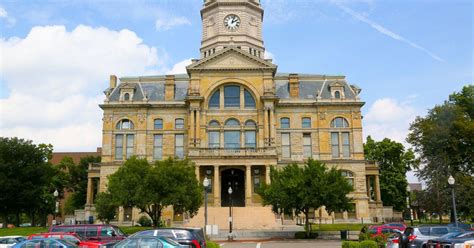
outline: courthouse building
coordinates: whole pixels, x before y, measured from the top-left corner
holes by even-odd
[[[265,49],[262,33],[263,10],[259,0],[205,0],[201,10],[202,30],[200,57],[187,66],[187,74],[125,77],[110,76],[110,87],[105,91],[106,99],[100,106],[103,111],[102,163],[90,165],[88,194],[85,216],[94,216],[93,200],[95,192],[106,190],[107,176],[113,173],[132,155],[145,158],[151,162],[169,157],[190,158],[196,165],[196,175],[201,183],[206,176],[212,182],[209,196],[209,224],[216,224],[226,229],[229,202],[228,187],[233,188],[234,228],[271,228],[296,221],[293,215],[277,216],[271,212],[271,208],[262,206],[260,197],[254,191],[263,183],[270,183],[270,166],[281,168],[291,163],[303,164],[310,157],[340,169],[353,186],[352,198],[355,207],[353,212],[327,213],[324,209],[316,210],[314,218],[320,218],[324,221],[373,221],[382,217],[382,204],[380,195],[377,165],[364,159],[361,108],[364,104],[359,97],[361,89],[347,82],[345,76],[317,74],[279,73],[271,59],[265,59]],[[176,213],[170,208],[163,218],[178,225],[204,226],[203,208],[194,218]],[[120,208],[116,221],[122,224],[138,220],[140,216],[138,210]]]

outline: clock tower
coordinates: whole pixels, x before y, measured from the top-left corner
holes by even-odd
[[[246,52],[258,57],[263,58],[265,49],[262,37],[262,30],[263,10],[260,4],[260,0],[205,0],[204,5],[201,11],[202,25],[202,38],[200,52],[201,58],[205,58],[229,46],[234,46]]]

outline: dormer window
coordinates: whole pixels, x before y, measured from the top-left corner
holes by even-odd
[[[341,98],[341,94],[340,91],[335,91],[334,96],[336,99],[340,99]]]
[[[343,99],[345,98],[345,94],[344,92],[345,86],[343,83],[336,81],[335,82],[331,82],[329,85],[329,87],[331,94],[331,98],[334,99]]]
[[[130,94],[129,93],[125,93],[124,96],[124,101],[129,101],[130,99]]]
[[[135,90],[135,85],[128,83],[124,83],[120,88],[120,101],[132,101],[133,99],[134,94]]]

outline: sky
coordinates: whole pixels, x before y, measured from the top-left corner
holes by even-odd
[[[183,73],[192,58],[198,58],[201,34],[200,11],[203,0],[114,0],[64,1],[0,0],[0,136],[25,138],[37,143],[51,143],[57,151],[92,151],[101,146],[102,111],[98,106],[105,98],[103,92],[108,86],[109,75],[130,76]],[[267,54],[278,67],[278,72],[345,75],[349,83],[362,87],[361,99],[367,103],[363,108],[364,136],[370,135],[376,140],[387,138],[409,145],[405,141],[410,123],[418,116],[426,116],[427,110],[446,100],[450,94],[461,90],[464,85],[472,84],[474,76],[473,63],[473,0],[362,0],[358,1],[338,0],[261,0],[264,13],[263,35]],[[417,181],[411,173],[408,180]]]

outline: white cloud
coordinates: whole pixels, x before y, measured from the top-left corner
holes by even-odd
[[[155,25],[156,30],[160,31],[165,30],[163,31],[169,30],[175,27],[185,25],[189,25],[192,23],[185,17],[168,17],[164,15],[162,16],[161,16],[156,20]]]
[[[166,74],[183,74],[187,73],[186,68],[186,66],[190,65],[192,62],[192,58],[190,58],[179,62],[174,65],[171,70],[167,71]]]
[[[2,80],[10,90],[9,96],[0,100],[0,136],[16,136],[31,139],[36,143],[51,143],[56,149],[79,151],[92,150],[101,145],[101,120],[102,112],[98,105],[104,98],[101,92],[108,87],[108,80],[110,73],[122,76],[166,72],[166,54],[160,54],[157,48],[148,46],[133,32],[128,30],[115,31],[104,28],[94,28],[86,26],[79,26],[68,32],[64,26],[33,27],[25,38],[0,39],[0,49],[2,53],[0,64]]]
[[[401,102],[395,99],[387,98],[383,98],[375,101],[369,109],[364,118],[364,135],[365,137],[369,135],[376,140],[380,140],[384,138],[388,138],[406,144],[405,139],[408,133],[408,129],[410,124],[418,114],[416,109],[407,102]]]
[[[437,61],[444,62],[445,60],[440,57],[427,49],[411,41],[392,31],[386,28],[363,15],[342,4],[338,1],[331,1],[334,3],[341,9],[346,13],[350,15],[354,18],[369,25],[372,28],[376,30],[382,34],[387,36],[393,39],[403,42],[416,49],[420,50],[424,52]]]
[[[8,13],[4,8],[0,6],[0,19],[5,19],[6,23],[7,23],[7,27],[11,27],[15,24],[16,20],[16,19],[8,15]]]

